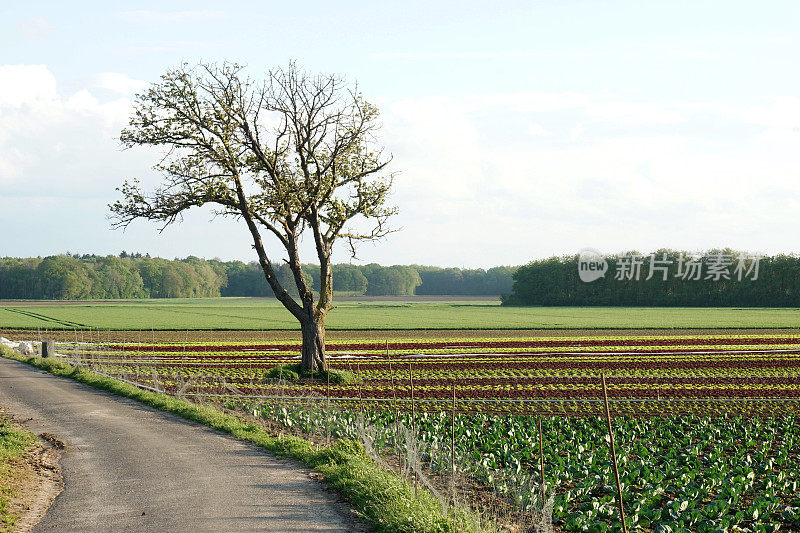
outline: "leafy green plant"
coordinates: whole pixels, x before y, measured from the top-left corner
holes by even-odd
[[[273,380],[280,379],[288,381],[297,381],[303,378],[320,380],[324,382],[328,381],[332,384],[351,384],[357,382],[357,378],[352,372],[341,369],[329,369],[325,371],[313,373],[309,371],[303,370],[299,362],[294,364],[280,365],[268,370],[264,374],[264,378]]]

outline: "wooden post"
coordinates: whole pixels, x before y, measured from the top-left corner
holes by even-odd
[[[326,414],[325,412],[326,420],[326,444],[330,446],[330,370],[327,370],[326,373]]]
[[[539,447],[540,457],[541,488],[542,511],[544,511],[545,503],[545,482],[544,469],[543,446],[542,419],[541,415],[538,418]]]
[[[455,383],[452,386],[452,399],[453,397],[451,413],[451,447],[450,451],[451,459],[451,484],[453,507],[455,507],[456,503],[455,476],[456,471],[455,462],[455,425],[456,403],[456,396]]]
[[[360,369],[360,360],[357,363],[357,377],[358,387],[359,403],[360,413],[362,421],[362,426],[364,423],[364,412],[362,392],[362,387]]]
[[[610,446],[616,483],[618,500],[619,507],[623,530],[623,533],[627,533],[627,527],[625,521],[623,502],[616,455],[615,450],[615,444],[612,427],[608,398],[605,374],[601,374],[605,409],[607,423],[610,439]]]
[[[412,365],[409,361],[410,395],[411,393],[411,423],[412,427],[411,432],[411,436],[414,440],[414,447],[416,452],[417,443],[417,439],[415,419],[415,405],[413,377],[413,372]],[[414,465],[412,462],[413,477],[413,481],[415,489],[415,498],[417,494],[417,476],[416,469],[414,469]],[[415,462],[419,458],[415,456]]]
[[[393,369],[389,352],[389,344],[387,339],[386,344],[386,355],[388,362],[391,382],[394,409],[395,411],[395,432],[398,461],[398,467],[402,472],[402,458],[400,444],[400,432],[399,409],[398,407]]]
[[[55,342],[52,338],[41,342],[41,356],[44,358],[54,356],[55,352]]]
[[[140,370],[139,366],[141,359],[140,355],[141,347],[141,329],[138,330],[137,347],[137,361],[136,368],[137,382],[140,382]]]
[[[278,382],[281,388],[280,387],[279,397],[280,395],[279,401],[283,401],[284,391],[284,384],[282,376],[282,369],[283,365],[279,363],[278,369],[279,367],[279,380]]]
[[[311,403],[312,411],[316,412],[315,406],[313,405],[314,399],[314,367],[315,365],[312,359],[309,387],[310,387],[306,407],[306,411]],[[311,417],[312,424],[316,424],[316,417]],[[312,427],[312,433],[315,433],[316,428]],[[302,371],[302,362],[301,364],[301,373]],[[302,360],[302,354],[301,357]]]
[[[95,340],[94,331],[93,329],[89,329],[91,350],[91,357],[92,369],[97,368],[98,364],[98,346]]]

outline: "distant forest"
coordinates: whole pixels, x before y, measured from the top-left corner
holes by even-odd
[[[579,256],[553,257],[532,262],[518,268],[515,272],[513,290],[502,298],[503,305],[544,306],[630,306],[745,307],[800,307],[800,257],[788,255],[758,257],[728,249],[712,250],[700,255],[664,249],[652,254],[642,255],[634,252],[606,257],[607,270],[604,275],[592,281],[583,281],[579,275]]]
[[[37,258],[0,258],[0,299],[44,299],[67,300],[94,299],[176,298],[235,296],[269,297],[273,295],[258,264],[254,262],[207,260],[191,256],[184,259],[171,260],[124,252],[118,256],[74,255],[68,254]],[[395,296],[421,295],[498,296],[510,292],[515,268],[503,266],[487,269],[464,269],[409,265],[382,266],[377,264],[358,265],[336,264],[333,268],[333,291],[354,295]],[[290,293],[297,293],[288,265],[282,264],[277,268],[279,280]],[[314,290],[319,291],[319,265],[307,264],[303,266],[305,276]]]

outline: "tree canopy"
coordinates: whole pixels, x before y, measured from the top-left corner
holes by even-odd
[[[163,227],[180,220],[186,210],[212,203],[220,214],[241,220],[249,232],[262,270],[274,294],[300,323],[303,334],[303,365],[308,369],[324,369],[324,319],[332,304],[333,289],[331,255],[334,243],[341,239],[346,241],[354,255],[356,242],[380,238],[388,233],[387,219],[397,210],[387,204],[393,176],[385,170],[390,160],[376,140],[380,126],[377,108],[365,100],[357,88],[336,75],[310,75],[293,65],[268,71],[264,81],[256,82],[245,75],[243,67],[234,63],[182,66],[163,75],[161,80],[137,96],[129,126],[121,132],[121,140],[126,147],[153,146],[165,148],[164,158],[155,166],[165,179],[154,191],[144,192],[137,181],[128,181],[120,188],[123,198],[110,206],[116,227],[125,227],[137,218],[161,222]],[[317,301],[302,270],[299,244],[303,235],[310,232],[321,274]],[[261,232],[278,241],[284,249],[297,299],[287,289],[287,283],[279,278],[276,258],[268,257]]]

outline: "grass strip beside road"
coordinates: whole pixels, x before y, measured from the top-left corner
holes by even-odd
[[[33,447],[36,442],[36,436],[7,419],[0,412],[0,531],[13,531],[16,522],[19,517],[11,511],[11,499],[16,496],[14,488],[22,472],[24,463],[21,459],[27,451]]]
[[[323,474],[328,485],[347,497],[352,508],[365,518],[377,532],[458,532],[481,531],[474,518],[465,511],[446,513],[437,499],[427,491],[414,488],[408,481],[394,473],[385,471],[368,458],[362,446],[355,441],[340,441],[329,446],[319,446],[294,436],[273,436],[257,423],[249,422],[207,406],[193,404],[164,394],[147,391],[117,380],[100,375],[57,359],[21,356],[0,345],[0,355],[29,364],[58,376],[70,378],[98,389],[136,400],[144,404],[205,425],[229,434],[238,439],[253,443],[279,456],[293,458]]]

